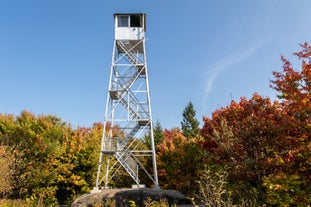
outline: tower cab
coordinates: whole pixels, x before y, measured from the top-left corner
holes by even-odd
[[[146,27],[145,21],[146,23],[146,14],[142,13],[127,13],[123,14],[119,13],[114,14],[115,30],[115,40],[139,40],[144,39],[145,35]]]

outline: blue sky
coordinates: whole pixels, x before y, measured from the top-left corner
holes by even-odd
[[[273,79],[272,71],[279,71],[283,68],[279,57],[283,55],[293,62],[297,60],[291,54],[300,50],[299,43],[311,42],[310,12],[311,0],[231,0],[109,0],[0,0],[0,113],[18,114],[24,109],[37,114],[55,114],[74,126],[90,126],[95,122],[103,122],[110,69],[114,34],[113,13],[147,13],[147,39],[146,46],[153,121],[159,120],[163,128],[180,127],[183,111],[190,100],[194,105],[198,120],[202,123],[202,116],[210,117],[212,112],[229,104],[232,99],[238,101],[241,96],[249,98],[256,92],[263,96],[275,98],[275,91],[269,88],[269,80]]]

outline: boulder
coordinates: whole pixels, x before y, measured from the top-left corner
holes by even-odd
[[[190,200],[186,198],[183,194],[178,191],[174,190],[166,190],[146,188],[140,188],[138,189],[106,189],[88,194],[83,195],[76,200],[72,203],[71,207],[94,207],[99,204],[105,201],[114,201],[117,206],[125,206],[123,207],[130,206],[130,202],[135,202],[136,206],[144,206],[144,202],[146,199],[150,199],[153,201],[159,201],[164,198],[169,204],[170,206],[174,205],[179,206],[192,206]]]

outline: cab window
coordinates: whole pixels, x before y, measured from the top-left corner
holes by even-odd
[[[129,16],[122,15],[124,16],[118,16],[118,27],[128,27],[129,25]]]

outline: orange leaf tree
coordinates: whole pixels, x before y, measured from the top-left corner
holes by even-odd
[[[301,51],[293,54],[301,61],[301,69],[295,69],[290,62],[284,57],[281,58],[283,62],[283,72],[273,72],[275,80],[271,81],[271,87],[275,89],[278,93],[278,98],[282,99],[282,105],[284,113],[286,113],[289,120],[290,120],[284,128],[284,134],[294,140],[295,140],[295,144],[291,145],[291,149],[283,156],[284,164],[275,171],[275,172],[264,179],[267,190],[267,201],[272,204],[281,205],[279,206],[291,204],[302,206],[308,206],[311,202],[311,198],[310,194],[311,190],[311,120],[311,46],[307,43],[299,45],[303,48]]]
[[[195,139],[187,139],[182,133],[180,129],[176,128],[170,130],[164,130],[164,139],[162,143],[157,146],[158,150],[157,155],[157,159],[159,182],[161,187],[167,189],[173,189],[178,190],[188,195],[194,192],[195,186],[195,182],[198,178],[198,173],[197,173],[200,168],[202,161],[202,154],[199,149],[198,145],[196,144]]]

